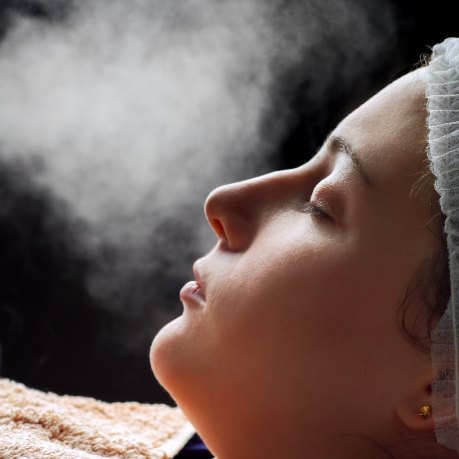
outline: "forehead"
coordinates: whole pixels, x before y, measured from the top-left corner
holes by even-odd
[[[405,184],[408,176],[414,176],[427,170],[426,153],[427,140],[425,82],[425,69],[419,69],[398,79],[378,93],[344,119],[336,128],[335,133],[346,138],[360,157],[367,173],[374,178],[375,183],[381,182],[383,185],[388,179],[392,184],[396,178],[400,178]]]

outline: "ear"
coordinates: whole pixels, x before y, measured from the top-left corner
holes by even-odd
[[[413,431],[434,431],[434,422],[431,414],[427,417],[420,416],[421,408],[426,405],[432,408],[432,397],[431,393],[432,375],[430,374],[428,378],[425,378],[417,387],[413,389],[412,393],[408,394],[406,398],[400,401],[396,408],[397,415],[400,421],[409,429]]]

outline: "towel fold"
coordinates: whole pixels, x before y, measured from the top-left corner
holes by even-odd
[[[100,459],[104,458],[121,459],[169,459],[174,457],[192,436],[195,431],[180,409],[158,404],[143,404],[135,402],[115,403],[106,403],[87,397],[61,396],[28,388],[21,384],[5,379],[0,379],[0,459]]]

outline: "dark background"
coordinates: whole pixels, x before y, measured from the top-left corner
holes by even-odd
[[[154,383],[148,360],[148,345],[141,351],[124,351],[110,342],[110,334],[122,332],[121,319],[100,308],[86,291],[84,280],[91,268],[91,260],[75,243],[75,234],[84,229],[84,224],[72,218],[58,199],[46,191],[36,189],[30,180],[27,169],[13,161],[1,160],[0,165],[0,325],[1,376],[16,380],[36,388],[63,393],[87,395],[110,401],[133,400],[155,402],[168,400],[167,394]],[[422,54],[429,52],[429,47],[449,36],[458,35],[452,14],[447,14],[453,2],[436,2],[434,9],[431,3],[398,0],[385,2],[395,8],[397,19],[397,32],[387,39],[387,53],[375,57],[366,67],[366,75],[359,74],[346,86],[337,85],[318,103],[310,103],[311,91],[309,79],[296,68],[279,80],[280,90],[289,81],[282,103],[290,108],[289,127],[275,152],[269,159],[272,169],[297,166],[317,149],[326,135],[342,117],[390,81],[413,68]],[[61,21],[68,12],[70,2],[61,2],[49,9],[44,2],[0,0],[0,37],[8,32],[10,11],[16,11],[42,21]],[[177,297],[177,292],[186,279],[178,277],[164,279],[162,296],[171,301]],[[341,37],[330,34],[329,46],[334,47]],[[364,3],[369,12],[379,0],[369,0]],[[345,62],[347,57],[344,49],[334,57]],[[273,119],[267,116],[265,128],[269,130]],[[172,227],[165,222],[164,231],[169,234]],[[182,235],[179,227],[174,235],[178,240]]]

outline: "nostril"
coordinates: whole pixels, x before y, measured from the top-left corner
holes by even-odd
[[[215,218],[214,217],[211,221],[211,225],[218,237],[218,238],[222,239],[226,238],[226,236],[224,228],[222,224],[219,219]]]
[[[252,204],[247,191],[247,187],[239,183],[222,186],[212,191],[209,195],[205,203],[204,210],[207,221],[218,239],[218,248],[222,250],[234,252],[243,250],[246,248],[252,233],[251,223],[253,222]]]

